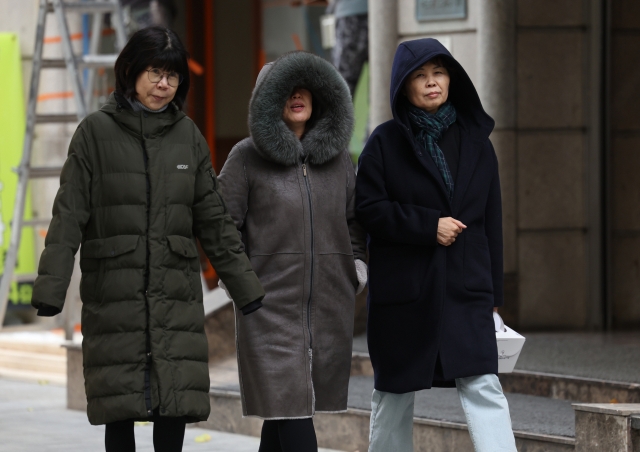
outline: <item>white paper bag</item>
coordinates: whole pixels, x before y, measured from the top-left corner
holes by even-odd
[[[496,329],[496,336],[498,352],[498,369],[499,373],[512,373],[525,341],[524,337],[505,325],[498,313],[494,312],[494,321]]]

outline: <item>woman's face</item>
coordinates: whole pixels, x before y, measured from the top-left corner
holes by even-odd
[[[411,73],[406,79],[404,89],[408,100],[415,106],[432,114],[437,112],[440,106],[444,104],[448,98],[450,79],[447,69],[437,62],[429,61],[422,66]]]
[[[285,105],[282,118],[286,125],[292,130],[297,133],[300,130],[304,131],[304,126],[311,116],[312,112],[312,95],[309,90],[302,88],[295,88]],[[299,138],[302,134],[298,134]]]
[[[175,96],[178,85],[176,78],[180,80],[174,72],[166,72],[160,69],[149,67],[141,72],[137,78],[135,87],[137,95],[136,98],[146,107],[152,110],[157,110],[162,108],[171,102]],[[159,80],[159,81],[154,82],[151,80]]]

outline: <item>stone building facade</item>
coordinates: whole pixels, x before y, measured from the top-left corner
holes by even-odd
[[[633,111],[640,102],[640,61],[635,56],[640,48],[640,2],[631,0],[466,0],[465,19],[418,21],[416,0],[370,0],[371,120],[372,127],[390,118],[388,91],[391,63],[398,42],[429,36],[440,39],[465,68],[477,87],[487,111],[497,120],[492,139],[501,164],[505,241],[505,279],[508,298],[503,313],[508,322],[524,330],[583,330],[640,328],[640,176],[640,117]]]

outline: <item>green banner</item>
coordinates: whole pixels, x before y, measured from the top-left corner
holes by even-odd
[[[18,167],[21,159],[25,129],[25,114],[23,82],[21,66],[20,48],[17,35],[12,33],[0,33],[0,111],[0,170],[0,275],[4,273],[4,264],[9,245],[12,219],[18,181],[18,177],[13,168]],[[16,275],[28,275],[36,273],[35,240],[33,228],[25,227],[22,232],[22,237],[16,267]],[[13,283],[10,292],[8,310],[30,306],[33,281],[22,283]],[[29,192],[26,194],[25,219],[30,219],[32,212]]]

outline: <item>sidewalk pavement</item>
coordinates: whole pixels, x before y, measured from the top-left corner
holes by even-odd
[[[58,385],[34,383],[0,378],[0,452],[46,452],[53,451],[76,452],[98,452],[104,450],[104,426],[90,426],[85,413],[66,409],[66,388]],[[187,427],[183,452],[258,452],[259,438]],[[152,434],[153,430],[152,424],[135,427],[136,447],[137,452],[153,452]],[[332,452],[326,449],[320,450],[324,452]]]

